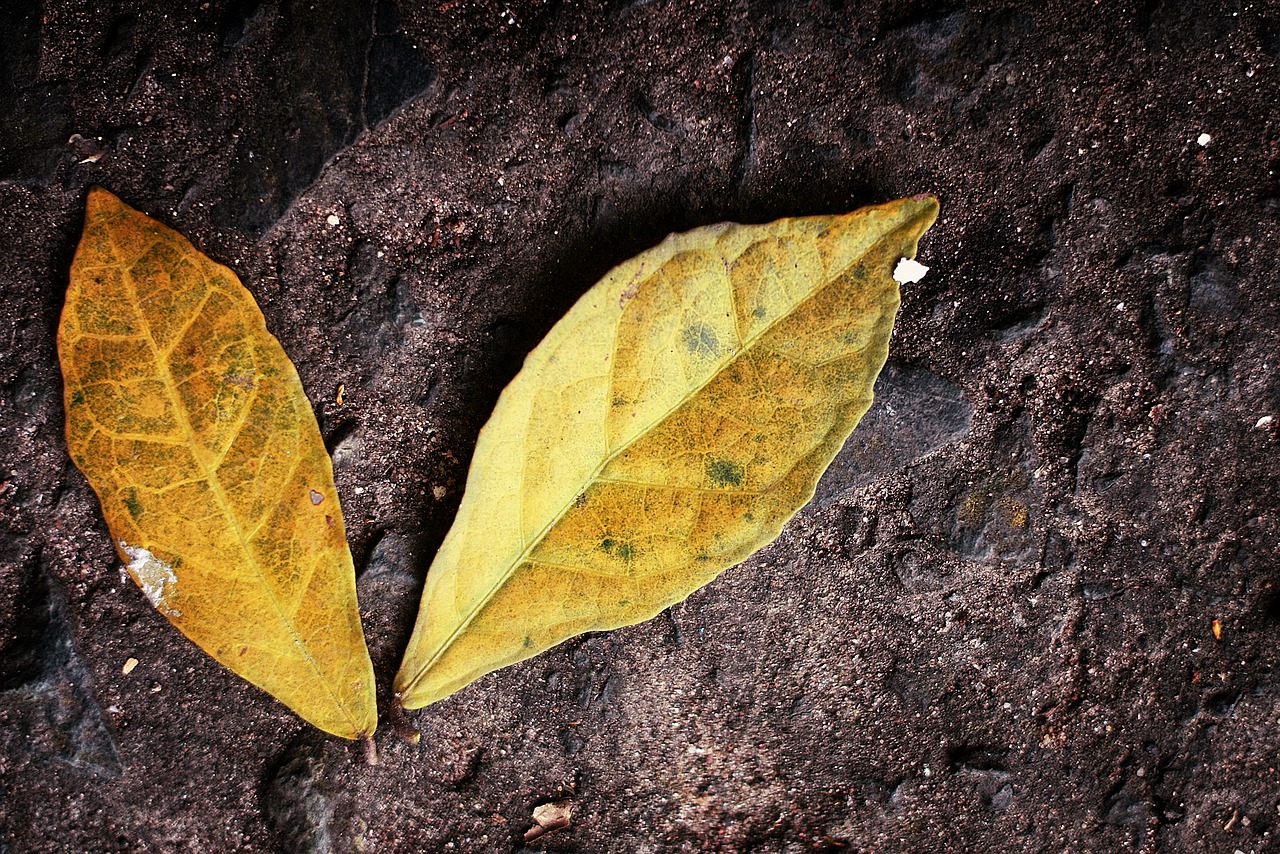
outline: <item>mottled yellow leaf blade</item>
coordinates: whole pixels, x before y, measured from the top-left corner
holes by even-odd
[[[349,739],[372,733],[376,725],[374,678],[358,615],[353,568],[329,460],[314,415],[292,364],[269,331],[253,298],[229,269],[206,258],[179,234],[134,210],[100,187],[90,190],[84,229],[73,263],[57,341],[65,386],[67,441],[71,457],[98,495],[119,555],[154,606],[207,653],[323,730]]]
[[[818,479],[871,403],[873,385],[885,359],[900,294],[891,274],[900,258],[914,258],[918,239],[937,217],[937,200],[924,195],[833,217],[786,219],[762,226],[716,225],[676,236],[613,269],[578,302],[529,356],[481,433],[458,515],[429,572],[416,626],[395,684],[404,707],[415,708],[439,700],[493,669],[524,659],[580,632],[618,627],[646,620],[767,544],[812,496]]]

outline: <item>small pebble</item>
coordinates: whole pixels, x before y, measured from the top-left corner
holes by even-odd
[[[127,675],[131,673],[139,663],[139,662],[136,658],[130,657],[124,662],[121,673]]]
[[[335,226],[339,224],[340,220],[338,216],[334,214],[330,214],[327,218],[327,223],[331,226]]]
[[[920,281],[930,268],[909,258],[901,258],[894,270],[892,276],[894,280],[900,283],[915,283]]]
[[[1208,146],[1212,138],[1210,134],[1206,133],[1201,133],[1197,138],[1196,142],[1202,147]]]

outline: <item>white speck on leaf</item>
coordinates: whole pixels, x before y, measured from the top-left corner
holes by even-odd
[[[172,566],[154,555],[145,548],[130,546],[121,539],[120,548],[129,558],[127,569],[134,580],[154,607],[166,615],[172,617],[180,616],[181,612],[169,606],[165,597],[172,594],[178,580]]]
[[[896,266],[892,275],[893,279],[900,283],[915,283],[921,280],[930,268],[917,262],[913,259],[901,258]]]

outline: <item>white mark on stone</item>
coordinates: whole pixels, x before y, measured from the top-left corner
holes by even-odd
[[[118,542],[122,551],[126,553],[130,559],[127,568],[133,579],[153,606],[162,613],[171,617],[179,617],[182,613],[169,605],[165,597],[171,596],[178,580],[172,566],[154,555],[145,548],[130,546],[122,540]]]
[[[901,258],[898,263],[892,275],[893,279],[900,283],[917,283],[923,278],[930,268],[917,262],[913,259]]]

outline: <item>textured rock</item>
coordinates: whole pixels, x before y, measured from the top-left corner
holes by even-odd
[[[228,2],[130,3],[16,0],[2,5],[0,154],[0,698],[0,850],[521,851],[536,806],[567,800],[572,822],[531,847],[579,851],[1266,850],[1276,847],[1280,610],[1278,487],[1280,303],[1277,297],[1280,12],[1273,5],[1157,0],[1133,12],[1113,4],[769,3]],[[381,764],[312,730],[189,646],[121,575],[92,493],[66,457],[53,337],[88,184],[100,183],[179,230],[243,277],[299,370],[335,459],[383,710],[428,564],[457,506],[476,433],[525,354],[601,272],[673,231],[711,222],[830,212],[927,190],[942,199],[942,218],[920,247],[930,275],[907,287],[879,404],[780,541],[647,625],[572,641],[409,716],[424,737],[412,746],[385,725],[376,738]]]

